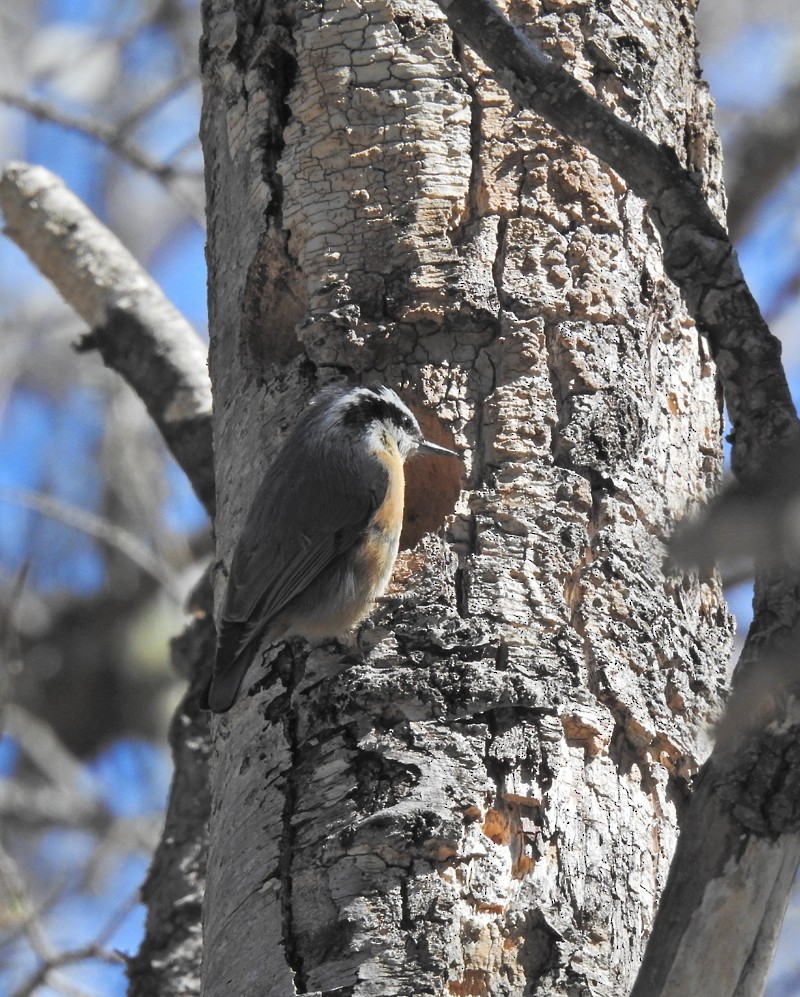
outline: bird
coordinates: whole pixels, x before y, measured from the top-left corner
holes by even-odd
[[[213,673],[200,704],[218,714],[233,706],[256,649],[266,639],[273,643],[295,636],[313,639],[342,637],[366,617],[376,599],[386,590],[398,551],[404,508],[404,461],[414,453],[458,457],[455,452],[425,439],[416,417],[395,391],[381,384],[324,387],[298,421],[266,473],[252,503],[233,554],[219,624]]]

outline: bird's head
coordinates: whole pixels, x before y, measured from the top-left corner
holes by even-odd
[[[334,397],[326,414],[326,421],[330,428],[339,427],[344,431],[362,434],[373,448],[381,448],[387,435],[393,439],[402,460],[415,453],[458,457],[455,452],[425,439],[417,419],[395,391],[383,385],[372,384],[365,386],[352,386]]]

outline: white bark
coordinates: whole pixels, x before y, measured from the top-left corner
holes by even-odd
[[[703,980],[703,993],[708,997],[757,996],[763,993],[767,969],[773,951],[800,856],[800,835],[791,835],[791,841],[777,842],[755,837],[748,843],[737,872],[735,889],[731,889],[731,875],[711,881],[700,906],[692,913],[661,993],[668,997],[686,997],[697,992],[698,980]],[[766,951],[763,959],[759,950],[763,947]]]

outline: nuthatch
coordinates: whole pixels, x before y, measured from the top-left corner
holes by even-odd
[[[302,416],[271,465],[255,497],[233,555],[219,629],[213,676],[206,694],[208,708],[217,713],[231,708],[258,644],[267,639],[273,642],[292,636],[311,638],[340,637],[362,620],[389,581],[398,550],[404,510],[404,460],[414,452],[458,456],[454,452],[425,440],[416,418],[393,390],[380,385],[325,389]]]

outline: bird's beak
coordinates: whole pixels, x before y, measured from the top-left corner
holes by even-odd
[[[435,444],[423,439],[418,445],[417,453],[422,454],[426,454],[442,456],[459,457],[459,455],[454,451],[439,445]]]

